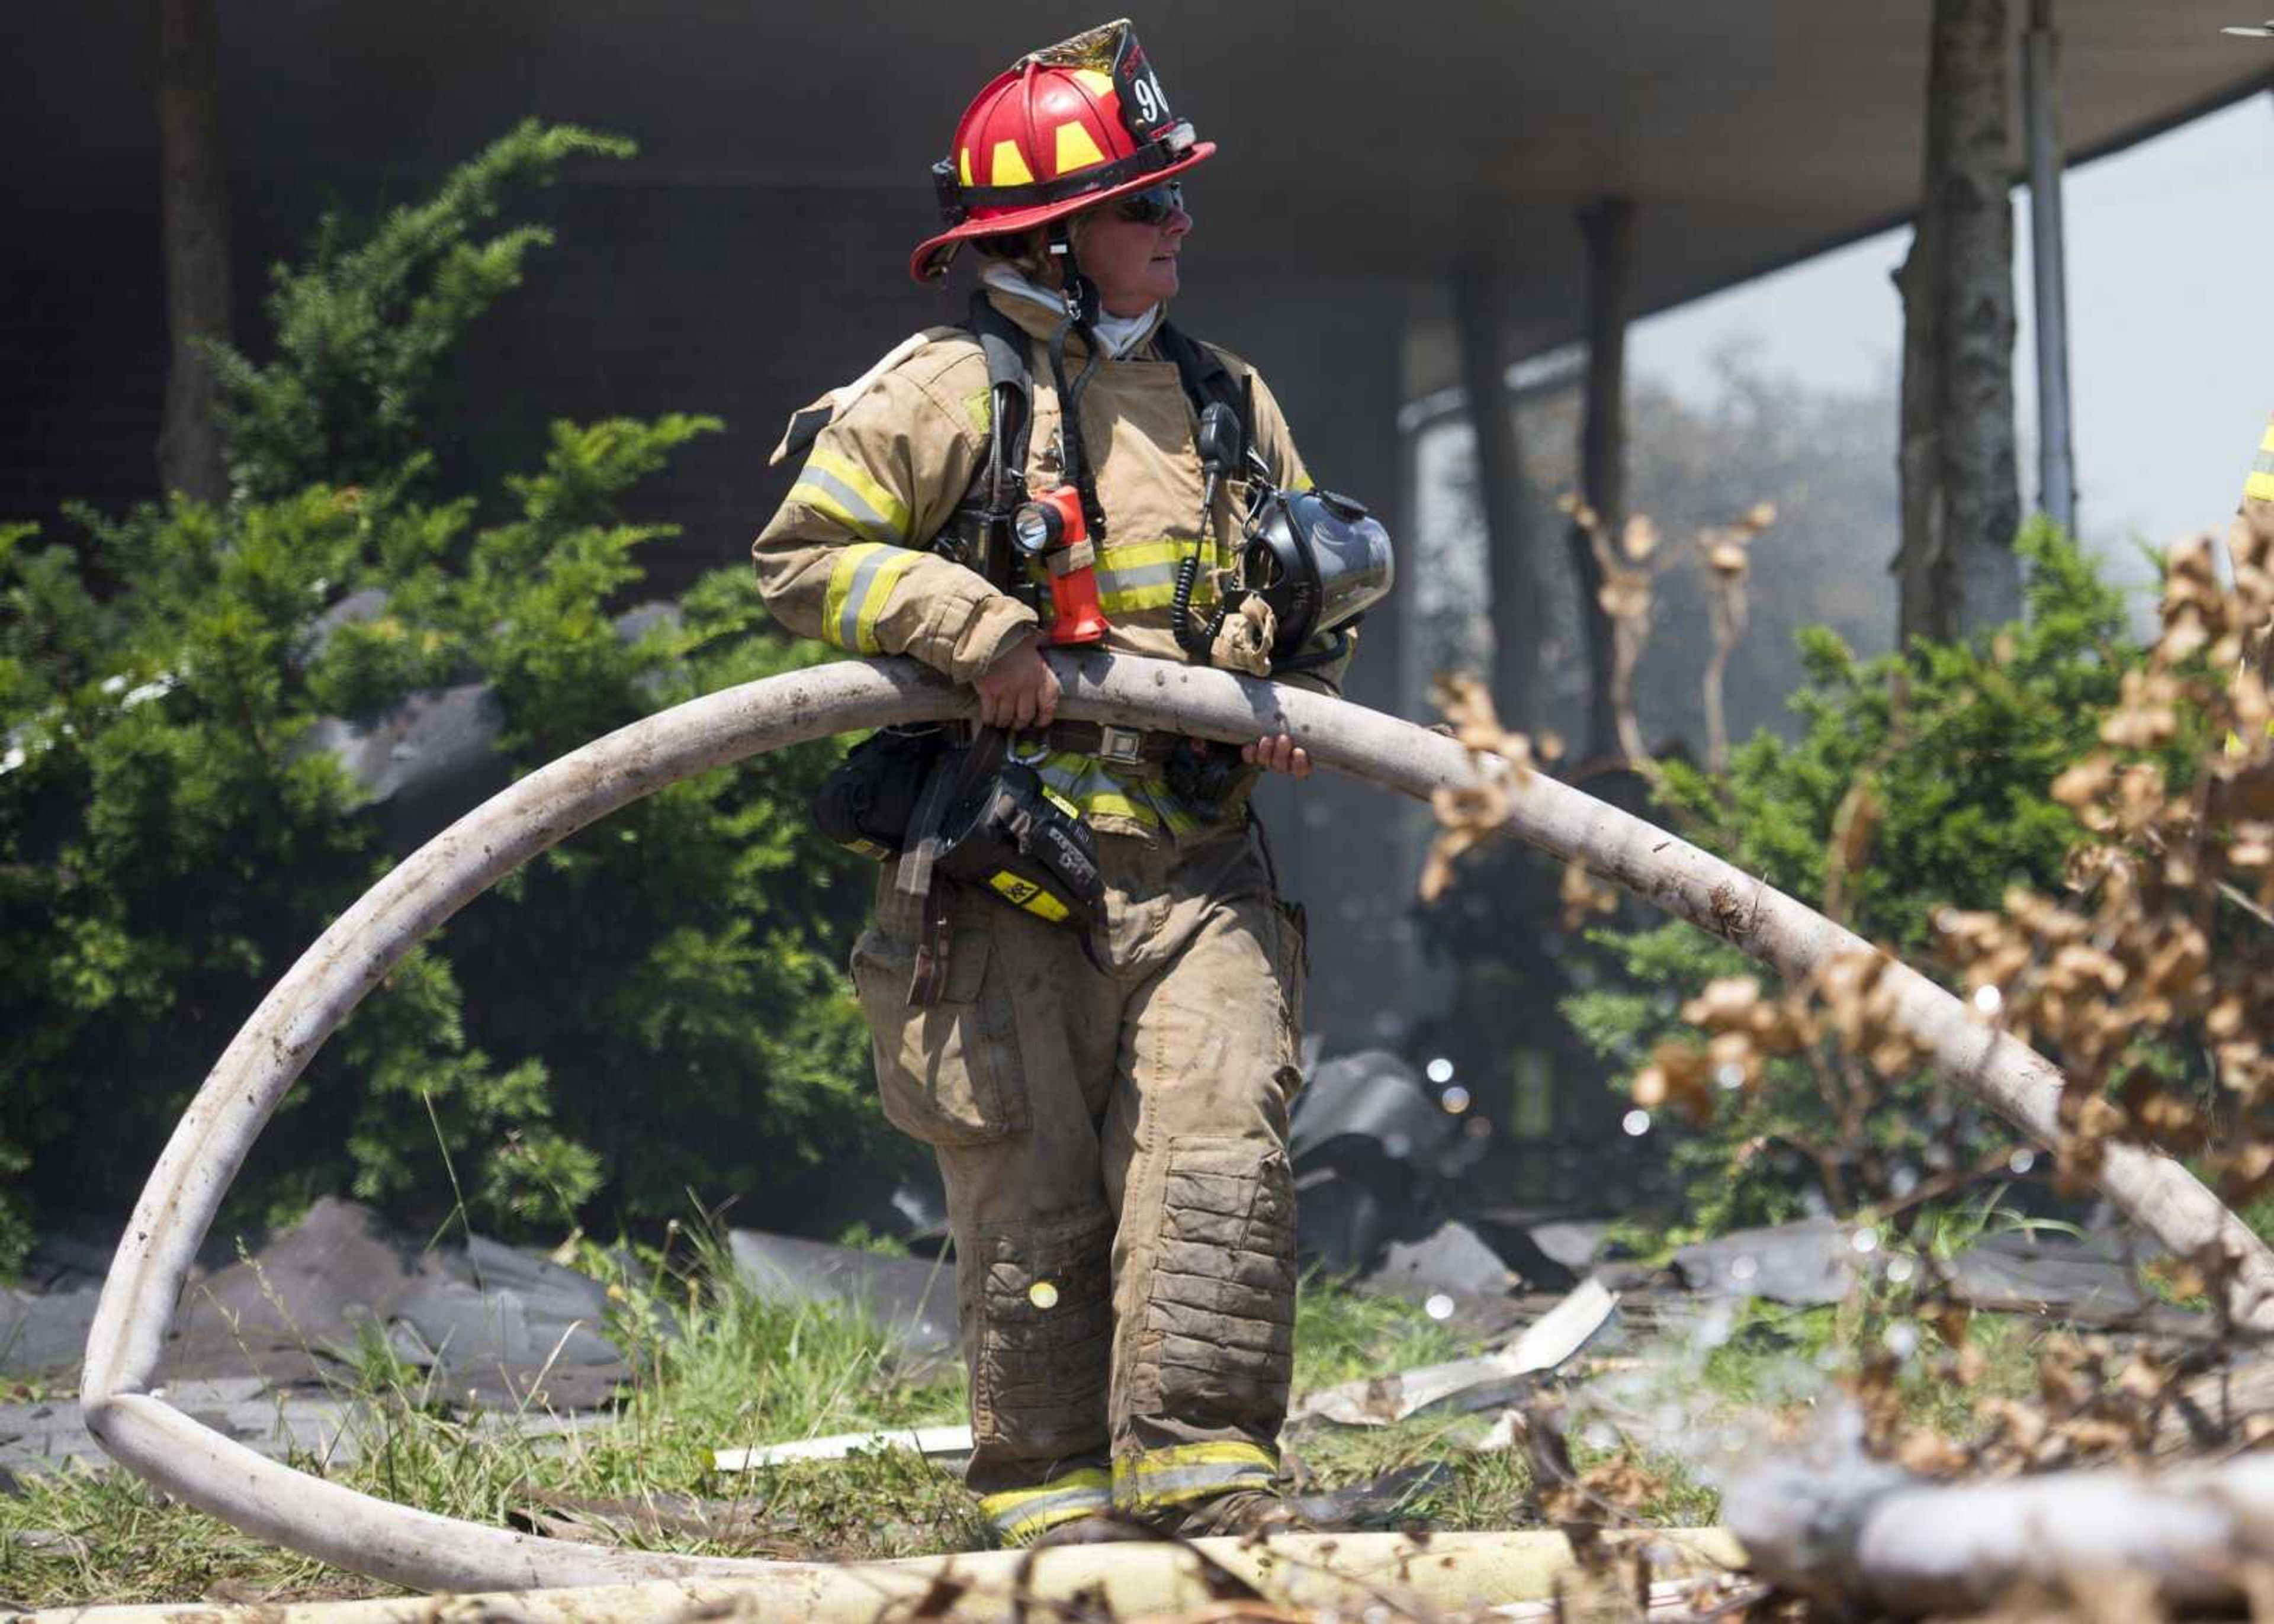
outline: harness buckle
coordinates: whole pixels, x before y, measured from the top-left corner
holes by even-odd
[[[1101,760],[1118,765],[1134,766],[1142,764],[1143,733],[1140,730],[1101,723],[1098,756]]]

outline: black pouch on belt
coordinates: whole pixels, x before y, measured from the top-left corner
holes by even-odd
[[[855,747],[826,777],[815,793],[812,805],[814,820],[826,838],[860,854],[882,861],[902,852],[911,840],[910,825],[928,779],[949,747],[945,731],[935,725],[918,727],[882,729]]]
[[[1104,890],[1095,832],[1073,808],[1051,793],[1031,766],[1005,760],[951,807],[944,818],[936,864],[940,872],[990,891],[1012,905],[1051,923],[1073,925],[1088,942],[1090,928],[1102,912]]]

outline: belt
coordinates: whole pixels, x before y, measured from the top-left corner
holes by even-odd
[[[1158,774],[1163,771],[1184,736],[1171,732],[1151,732],[1112,725],[1069,720],[1051,723],[1039,736],[1049,751],[1093,757],[1111,766]],[[1037,735],[1028,733],[1013,740],[1014,748],[1026,744]]]

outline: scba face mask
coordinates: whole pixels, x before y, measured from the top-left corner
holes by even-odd
[[[1271,655],[1275,670],[1299,669],[1305,646],[1320,635],[1346,628],[1391,591],[1395,579],[1394,554],[1388,531],[1360,501],[1329,490],[1269,491],[1252,508],[1245,526],[1239,568],[1240,590],[1262,600],[1273,612],[1276,628]]]

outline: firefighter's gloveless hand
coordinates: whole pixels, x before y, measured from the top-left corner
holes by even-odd
[[[1049,726],[1061,695],[1060,680],[1041,656],[1039,633],[1029,633],[1001,655],[975,681],[981,724],[1015,732]]]
[[[1307,778],[1313,769],[1306,750],[1295,744],[1291,735],[1263,736],[1253,743],[1241,746],[1244,763],[1261,766],[1270,771],[1286,774],[1299,779]]]

